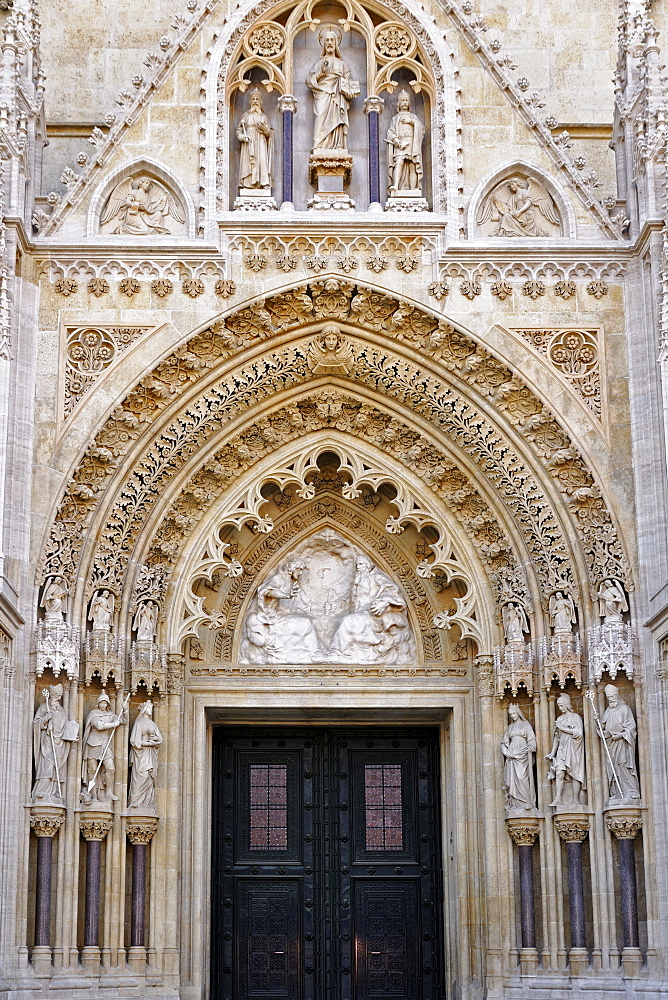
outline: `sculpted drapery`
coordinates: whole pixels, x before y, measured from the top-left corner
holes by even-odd
[[[263,110],[260,92],[257,88],[251,92],[249,109],[242,117],[235,133],[241,144],[239,178],[240,187],[246,189],[269,189],[272,184],[273,146],[273,131]]]
[[[322,56],[314,65],[306,79],[306,85],[313,93],[314,112],[315,118],[313,140],[313,151],[327,149],[346,150],[349,122],[348,111],[351,100],[360,93],[359,83],[351,79],[350,69],[340,55],[338,44],[338,36],[334,30],[327,29],[322,36]]]

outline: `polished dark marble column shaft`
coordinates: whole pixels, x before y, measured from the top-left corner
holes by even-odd
[[[146,867],[147,845],[142,843],[134,843],[133,848],[132,880],[131,931],[131,947],[142,947],[145,943],[145,914],[146,892]]]
[[[53,837],[41,836],[37,840],[36,883],[35,918],[35,932],[34,945],[39,946],[49,946],[52,878],[52,853]]]

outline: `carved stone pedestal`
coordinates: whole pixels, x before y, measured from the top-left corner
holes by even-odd
[[[389,212],[425,212],[429,211],[429,205],[427,200],[423,197],[422,193],[419,189],[401,191],[388,197],[385,206],[385,210]]]
[[[351,210],[355,208],[355,203],[344,190],[349,186],[352,172],[352,154],[342,150],[315,150],[309,156],[309,181],[317,190],[316,195],[308,201],[307,208],[314,210],[322,209]]]
[[[536,947],[533,863],[533,846],[539,833],[540,819],[534,814],[524,816],[511,816],[506,819],[509,834],[517,846],[518,852],[520,875],[521,946],[520,955],[520,965],[521,975],[535,976],[539,962],[539,955]]]
[[[642,812],[640,806],[621,805],[607,808],[605,812],[605,820],[608,828],[618,841],[623,935],[622,967],[626,978],[638,978],[642,965],[642,956],[639,946],[639,939],[634,840],[643,825]]]
[[[251,189],[241,188],[233,206],[235,211],[273,211],[277,210],[276,200],[272,197],[270,188],[262,189]]]

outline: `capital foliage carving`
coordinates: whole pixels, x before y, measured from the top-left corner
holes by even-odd
[[[55,836],[62,825],[65,817],[64,810],[59,814],[52,812],[48,814],[41,812],[32,812],[30,816],[30,826],[37,837],[46,837],[50,838]]]
[[[142,823],[138,819],[134,819],[128,823],[126,830],[127,837],[133,845],[146,845],[150,843],[157,829],[159,819],[147,817]]]
[[[528,822],[524,823],[520,821],[513,822],[507,821],[509,835],[517,846],[529,846],[533,845],[538,836],[539,830],[538,819],[534,823]]]
[[[613,815],[606,815],[605,819],[607,827],[617,839],[635,839],[642,827],[643,823],[642,816],[632,817],[621,817]]]
[[[104,840],[113,824],[113,819],[102,819],[82,816],[80,819],[80,830],[85,840],[90,841],[100,841]]]
[[[589,820],[585,816],[581,819],[562,819],[557,815],[554,820],[555,827],[561,839],[567,842],[581,842],[585,840],[589,831]]]

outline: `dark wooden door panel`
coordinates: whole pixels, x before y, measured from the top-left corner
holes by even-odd
[[[394,881],[375,880],[367,882],[356,882],[354,889],[354,919],[356,950],[355,1000],[415,1000],[419,995],[418,981],[419,929],[418,885],[414,882],[401,884]]]
[[[240,879],[236,882],[235,905],[238,926],[236,939],[238,1000],[296,1000],[300,995],[300,972],[301,966],[300,943],[301,906],[299,881],[260,881]]]

